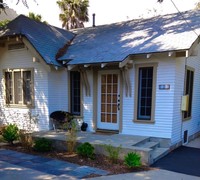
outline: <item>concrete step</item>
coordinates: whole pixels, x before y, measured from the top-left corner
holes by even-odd
[[[146,142],[143,144],[138,145],[138,147],[149,148],[154,149],[158,147],[159,147],[159,142],[148,141],[150,142]]]
[[[159,148],[154,149],[151,155],[151,164],[152,164],[158,160],[159,159],[163,157],[168,154],[170,149],[168,148],[163,148],[159,147]]]
[[[134,144],[133,145],[133,146],[140,147],[148,142],[150,142],[150,137],[146,137],[148,138],[145,138],[142,140]]]

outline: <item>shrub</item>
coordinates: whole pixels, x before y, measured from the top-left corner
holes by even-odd
[[[73,153],[74,152],[77,140],[77,126],[75,121],[73,119],[70,123],[70,127],[69,131],[66,135],[67,150],[69,153]]]
[[[90,143],[86,142],[85,143],[80,145],[77,149],[77,153],[82,156],[85,157],[92,159],[94,159],[94,148]]]
[[[19,133],[19,139],[21,143],[22,146],[26,149],[31,149],[33,145],[33,140],[31,134],[26,132],[25,130],[20,130]]]
[[[6,141],[12,145],[13,145],[13,141],[17,140],[19,138],[19,134],[18,130],[19,131],[18,127],[14,124],[9,124],[3,131],[2,135],[5,141]]]
[[[42,152],[48,152],[52,150],[52,142],[50,140],[43,138],[39,138],[41,139],[36,139],[34,143],[34,146],[33,147],[35,151]]]
[[[115,147],[110,144],[108,145],[104,145],[106,151],[107,151],[109,159],[110,159],[112,163],[117,163],[117,162],[119,158],[119,153],[121,149],[121,144],[119,147]]]
[[[139,154],[131,152],[132,153],[129,153],[125,156],[124,161],[125,161],[124,164],[130,168],[135,167],[140,167],[141,165],[141,156]]]

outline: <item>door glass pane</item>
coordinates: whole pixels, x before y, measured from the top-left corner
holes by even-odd
[[[117,114],[118,110],[117,106],[118,100],[118,75],[116,74],[109,74],[105,75],[102,75],[101,78],[101,122],[112,123],[117,123]]]

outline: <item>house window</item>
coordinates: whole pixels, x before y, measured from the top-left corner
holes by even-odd
[[[33,88],[32,84],[33,80],[33,75],[32,70],[28,69],[12,69],[14,70],[6,71],[5,72],[5,81],[6,99],[6,104],[11,105],[20,105],[33,106]]]
[[[135,120],[137,121],[150,122],[154,121],[155,93],[155,87],[156,75],[156,64],[151,64],[153,65],[136,65],[136,85],[135,112]]]
[[[71,112],[72,114],[80,116],[81,112],[80,114],[81,104],[80,87],[80,72],[76,71],[72,71],[70,74],[71,86]]]
[[[193,88],[194,74],[194,70],[190,68],[187,68],[186,71],[185,89],[185,95],[189,95],[188,110],[189,111],[185,111],[183,114],[183,118],[186,119],[191,118],[192,108],[192,104]]]

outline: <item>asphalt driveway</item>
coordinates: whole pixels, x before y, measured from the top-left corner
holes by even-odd
[[[171,171],[175,172],[182,173],[195,176],[199,176],[200,178],[200,149],[198,148],[182,146],[181,146],[170,153],[166,156],[159,160],[151,166],[157,168]]]

